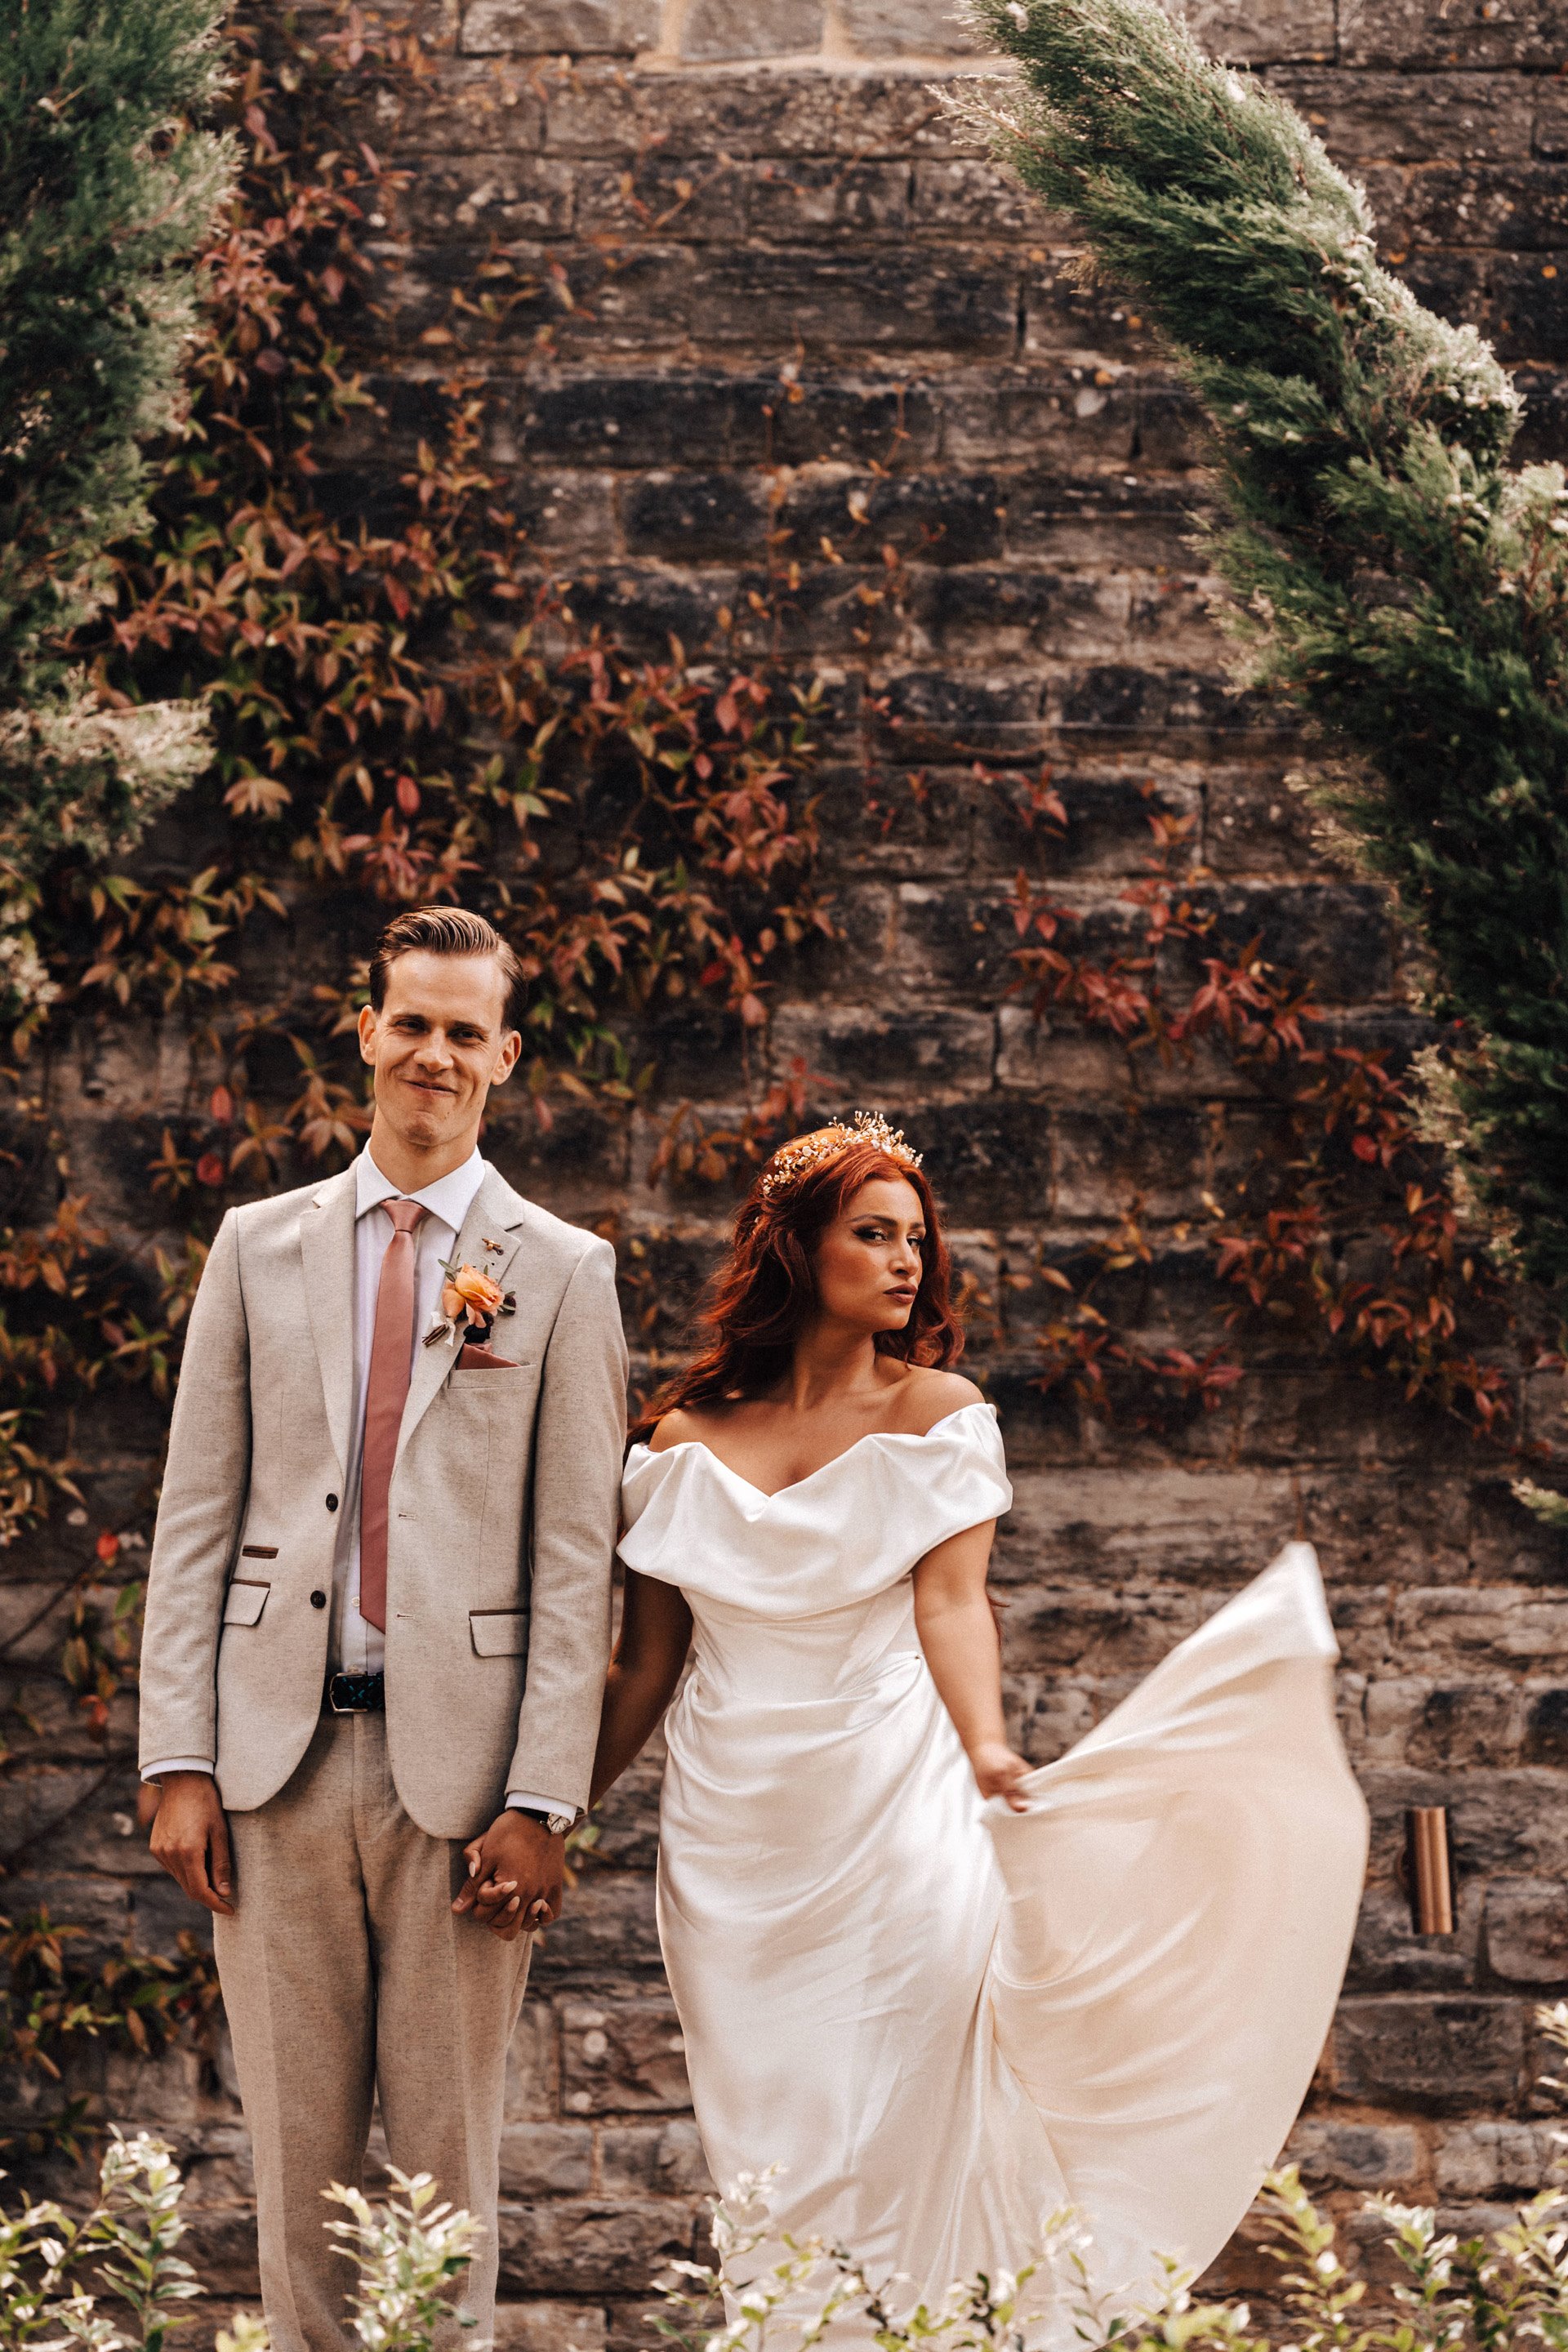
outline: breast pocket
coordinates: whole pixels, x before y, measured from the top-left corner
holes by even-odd
[[[263,1612],[270,1590],[270,1582],[236,1578],[229,1584],[226,1597],[222,1621],[225,1625],[253,1626],[258,1622]]]
[[[520,1376],[531,1370],[531,1365],[525,1360],[511,1360],[480,1354],[477,1360],[464,1362],[461,1359],[447,1376],[445,1385],[449,1391],[462,1394],[492,1392],[500,1395],[510,1390],[515,1393],[521,1383]],[[472,1357],[474,1350],[465,1349],[465,1355]]]

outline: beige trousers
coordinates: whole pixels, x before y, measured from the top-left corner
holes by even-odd
[[[326,1717],[291,1780],[265,1806],[228,1816],[236,1871],[236,1916],[215,1920],[216,1957],[255,2160],[262,2295],[275,2352],[343,2352],[347,2296],[356,2274],[322,2225],[347,2216],[322,2195],[331,2181],[361,2186],[374,2093],[377,2093],[391,2160],[405,2172],[430,2171],[445,2198],[477,2213],[487,2231],[462,2290],[481,2342],[490,2335],[497,2269],[496,2217],[505,2059],[525,1988],[531,1940],[506,1943],[449,1908],[466,1871],[460,1843],[429,1837],[404,1811],[388,1769],[384,1716]]]

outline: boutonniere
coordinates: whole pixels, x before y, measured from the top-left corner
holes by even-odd
[[[441,1300],[423,1343],[426,1348],[445,1339],[451,1343],[458,1339],[487,1340],[495,1318],[515,1311],[515,1294],[504,1291],[490,1276],[468,1263],[456,1266],[442,1261],[442,1271],[447,1278],[442,1286]]]

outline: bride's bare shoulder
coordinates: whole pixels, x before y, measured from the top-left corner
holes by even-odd
[[[686,1408],[676,1408],[663,1414],[646,1441],[650,1452],[659,1453],[689,1441],[703,1442],[717,1424],[717,1416]]]
[[[963,1374],[924,1367],[910,1367],[900,1385],[900,1428],[910,1433],[922,1435],[942,1420],[969,1405],[985,1402],[978,1386]]]

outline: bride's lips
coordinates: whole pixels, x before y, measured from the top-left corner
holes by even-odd
[[[918,1294],[915,1286],[891,1288],[886,1295],[891,1299],[900,1303],[911,1304]]]

